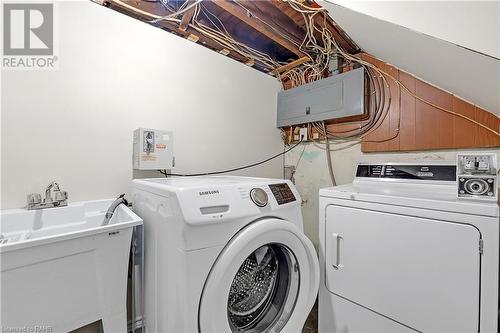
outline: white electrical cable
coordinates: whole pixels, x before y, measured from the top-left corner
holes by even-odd
[[[284,63],[276,61],[266,54],[237,41],[232,37],[219,19],[204,6],[202,7],[203,11],[208,20],[214,25],[215,29],[201,23],[198,18],[202,10],[198,10],[193,17],[193,23],[190,25],[198,31],[214,39],[223,46],[233,50],[249,58],[257,61],[264,65],[269,71],[284,64]],[[210,19],[209,15],[216,17],[224,31],[222,32],[217,25]]]
[[[171,14],[154,19],[156,20],[147,21],[150,23],[157,23],[163,20],[176,17],[185,12],[196,6],[203,1],[201,0],[199,0],[195,2],[178,11]]]

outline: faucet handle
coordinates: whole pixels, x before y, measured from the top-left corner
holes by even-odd
[[[33,205],[40,204],[42,200],[41,197],[41,195],[37,193],[32,193],[27,195],[27,200],[28,206]]]
[[[64,201],[67,199],[67,192],[65,191],[54,191],[54,200],[59,202]]]

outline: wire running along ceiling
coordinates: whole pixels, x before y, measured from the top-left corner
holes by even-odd
[[[242,0],[193,1],[151,0],[134,1],[126,0],[107,0],[102,3],[106,6],[193,41],[210,48],[222,54],[254,67],[258,70],[277,76],[283,81],[289,81],[290,86],[295,86],[322,78],[331,74],[329,69],[330,61],[339,56],[335,48],[341,48],[343,52],[358,53],[360,49],[332,20],[324,9],[314,2],[269,0],[262,1]]]

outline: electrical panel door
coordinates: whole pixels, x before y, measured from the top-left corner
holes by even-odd
[[[359,68],[342,74],[334,75],[330,77],[287,90],[278,93],[277,127],[283,127],[293,125],[346,117],[350,116],[361,115],[364,113],[364,99],[365,93],[364,68]]]

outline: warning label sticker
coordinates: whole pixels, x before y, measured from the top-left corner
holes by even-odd
[[[148,154],[142,154],[141,156],[141,160],[144,161],[155,161],[157,160],[157,156],[156,155]]]

